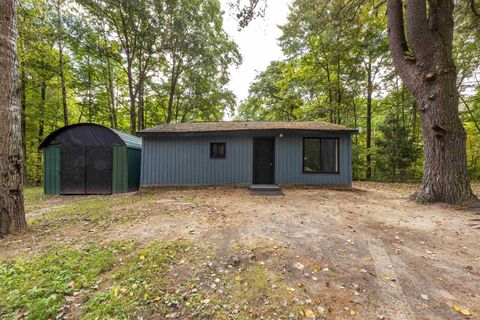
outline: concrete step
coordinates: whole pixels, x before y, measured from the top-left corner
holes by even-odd
[[[256,195],[283,195],[283,193],[281,189],[278,185],[273,185],[267,184],[269,185],[261,184],[254,184],[250,186],[251,194]]]

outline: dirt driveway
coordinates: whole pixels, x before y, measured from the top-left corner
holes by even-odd
[[[53,239],[58,242],[76,244],[95,239],[102,242],[125,239],[147,243],[157,239],[167,240],[186,239],[212,248],[214,255],[211,260],[219,264],[226,263],[233,264],[246,259],[251,263],[259,263],[283,277],[299,295],[296,302],[304,304],[320,318],[329,311],[328,319],[480,319],[480,229],[474,228],[480,224],[480,216],[444,205],[421,206],[409,201],[407,196],[415,186],[365,183],[355,183],[353,191],[287,188],[284,196],[253,196],[245,189],[218,188],[214,189],[168,190],[148,191],[149,202],[127,202],[113,208],[115,212],[125,212],[133,217],[126,222],[92,227],[91,220],[79,222],[69,228],[63,228],[52,232],[36,231],[34,226],[27,234],[10,237],[0,245],[0,254],[7,256],[21,252],[36,252]],[[29,214],[40,221],[49,214],[48,206],[57,208],[75,198],[58,197],[40,202],[41,208],[33,207]],[[125,200],[139,195],[130,194],[113,198],[111,208],[118,199]]]

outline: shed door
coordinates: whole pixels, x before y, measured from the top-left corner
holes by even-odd
[[[60,150],[60,194],[85,194],[85,148],[82,146],[62,146]]]
[[[86,160],[86,183],[85,194],[112,194],[112,147],[87,147],[85,156]]]
[[[253,184],[274,184],[274,139],[254,139],[254,168]]]

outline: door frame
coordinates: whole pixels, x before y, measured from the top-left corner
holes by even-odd
[[[252,156],[253,154],[252,167],[252,184],[255,184],[256,178],[255,171],[255,161],[256,157],[255,150],[255,145],[256,141],[261,140],[270,140],[272,143],[272,184],[275,184],[276,179],[275,178],[275,137],[269,136],[265,137],[253,137],[253,141],[252,145],[253,151]]]
[[[59,168],[59,195],[86,195],[86,147],[82,145],[81,146],[69,145],[59,145],[60,152],[59,163],[60,163]],[[65,161],[64,157],[66,153],[72,153],[71,150],[75,148],[76,149],[82,149],[80,156],[83,160],[83,191],[81,192],[75,191],[77,192],[65,192],[63,188],[65,184],[62,182],[62,178],[67,178],[70,176],[65,174],[65,166],[62,165],[62,161]],[[78,159],[78,154],[77,157]],[[70,180],[72,179],[67,179]]]
[[[85,195],[109,195],[113,194],[113,146],[85,146]],[[89,182],[88,178],[89,168],[87,160],[89,159],[88,154],[89,156],[89,150],[91,151],[96,148],[100,148],[105,149],[109,152],[107,152],[110,156],[109,160],[110,172],[110,178],[104,180],[110,183],[110,187],[108,191],[106,192],[89,192],[88,189],[88,182]]]

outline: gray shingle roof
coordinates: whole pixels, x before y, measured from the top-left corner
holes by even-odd
[[[288,130],[305,131],[328,131],[356,133],[357,130],[343,126],[322,121],[221,121],[217,122],[196,122],[188,123],[166,124],[161,125],[138,132],[141,134],[149,134],[160,133],[164,134],[185,133],[227,132],[234,131]]]

